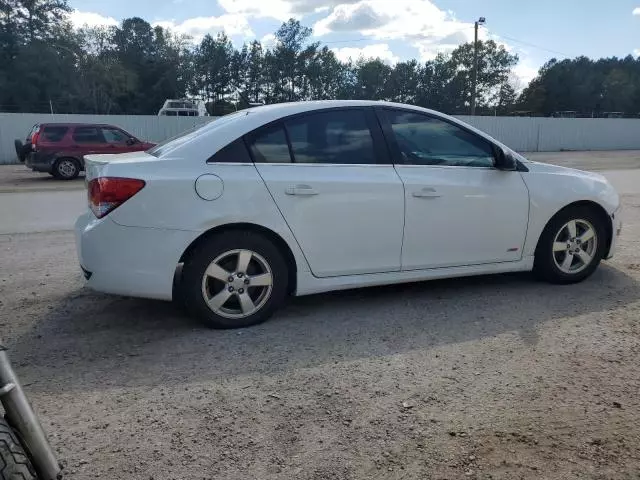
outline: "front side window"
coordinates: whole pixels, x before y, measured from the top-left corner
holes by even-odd
[[[112,144],[125,144],[130,138],[121,131],[117,129],[111,128],[102,128],[102,132],[107,143]]]
[[[299,163],[351,164],[376,164],[376,158],[373,140],[368,124],[365,111],[361,110],[335,110],[331,111],[314,113],[294,118],[285,122],[291,145],[294,162]]]
[[[480,167],[492,167],[494,163],[494,156],[492,144],[483,138],[458,126],[437,118],[417,113],[398,110],[385,110],[384,114],[391,125],[396,140],[405,164],[422,165]]]
[[[249,143],[252,154],[255,162],[260,163],[290,163],[291,161],[286,135],[284,129],[281,125],[277,124],[260,130],[253,135]]]
[[[97,127],[77,127],[73,134],[73,140],[77,143],[104,143],[104,139],[101,133]]]

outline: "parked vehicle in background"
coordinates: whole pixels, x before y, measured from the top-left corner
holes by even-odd
[[[188,116],[192,117],[203,116],[208,116],[208,114],[204,102],[201,100],[179,99],[167,99],[158,114],[158,116]]]
[[[450,277],[533,270],[541,279],[560,284],[578,283],[591,275],[603,259],[613,256],[620,227],[619,196],[602,175],[529,161],[484,133],[452,117],[419,107],[374,101],[320,101],[262,106],[228,115],[145,152],[123,156],[88,156],[87,165],[89,208],[75,223],[79,259],[90,288],[109,293],[168,300],[178,298],[209,325],[220,328],[244,327],[267,319],[289,294],[302,295],[342,289]]]
[[[14,141],[18,158],[34,171],[46,172],[59,179],[68,180],[75,179],[84,168],[84,155],[91,154],[113,154],[142,151],[152,148],[155,144],[139,140],[135,136],[116,126],[103,124],[42,123],[34,125],[24,144],[18,140]]]

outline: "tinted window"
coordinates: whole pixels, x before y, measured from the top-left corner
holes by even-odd
[[[114,144],[119,144],[126,143],[130,138],[121,131],[117,129],[109,128],[102,128],[102,132],[107,143]]]
[[[494,166],[494,156],[492,146],[488,141],[455,125],[433,117],[411,112],[386,110],[385,114],[390,123],[405,163],[409,164],[426,165],[489,167]]]
[[[260,130],[252,136],[250,143],[251,152],[255,162],[264,163],[287,163],[291,162],[291,158],[285,133],[282,126],[278,125]]]
[[[77,127],[74,132],[73,136],[73,140],[78,143],[104,143],[104,140],[98,128],[96,127]]]
[[[376,164],[376,159],[372,136],[369,129],[365,112],[361,110],[336,110],[305,115],[286,122],[286,126],[291,143],[293,158],[296,163],[362,164]]]
[[[58,126],[46,126],[43,130],[41,136],[42,141],[49,142],[60,142],[66,134],[68,130],[68,127]]]
[[[208,161],[210,163],[216,162],[229,163],[252,163],[250,155],[242,138],[239,139],[224,147],[211,157]]]

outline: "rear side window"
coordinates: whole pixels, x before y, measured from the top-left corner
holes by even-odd
[[[240,138],[224,147],[206,161],[208,163],[252,163],[250,155],[242,138]]]
[[[255,162],[260,163],[290,163],[291,161],[286,135],[283,126],[278,124],[259,130],[253,134],[249,143],[252,155]]]
[[[68,131],[68,127],[60,126],[45,126],[42,130],[40,139],[45,142],[54,143],[60,142],[64,137]]]
[[[372,134],[369,128],[365,111],[361,110],[335,110],[304,115],[285,122],[291,143],[292,152],[295,163],[354,164],[377,164]]]
[[[73,134],[73,140],[77,143],[104,143],[104,139],[101,133],[97,127],[77,127]]]

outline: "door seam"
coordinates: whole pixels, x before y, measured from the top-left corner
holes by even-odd
[[[296,236],[288,222],[285,217],[273,195],[256,165],[254,163],[253,166],[263,183],[263,185],[273,202],[281,216],[285,224],[289,230],[301,253],[307,265],[309,271],[314,278],[322,278],[316,276],[313,272],[309,261]]]
[[[396,165],[392,164],[393,168],[401,183],[403,188],[403,218],[402,237],[401,244],[399,268],[399,272],[403,272],[403,255],[405,236],[406,229],[407,211],[407,191],[405,183],[397,170]]]

